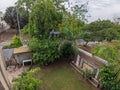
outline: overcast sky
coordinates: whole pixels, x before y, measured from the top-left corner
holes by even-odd
[[[97,18],[104,19],[111,19],[116,16],[119,16],[120,18],[120,0],[89,0],[88,8],[89,12],[87,13],[89,13],[91,17],[88,18],[88,21],[93,21],[99,19]],[[3,11],[4,12],[7,7],[11,6],[15,5],[13,4],[18,0],[0,0],[0,11]],[[77,3],[81,1],[82,1],[82,0],[70,0],[76,2],[77,2]],[[87,0],[83,0],[84,1],[85,1]]]

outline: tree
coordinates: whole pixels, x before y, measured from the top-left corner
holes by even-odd
[[[119,30],[117,25],[114,24],[116,23],[114,23],[109,20],[99,20],[94,22],[93,22],[84,26],[83,28],[83,32],[85,32],[80,36],[84,39],[88,39],[88,37],[90,41],[101,41],[105,40],[110,41],[116,39],[118,39],[116,40],[120,39],[120,35]]]
[[[116,28],[112,27],[112,28],[103,29],[103,30],[96,32],[98,33],[100,37],[99,38],[100,41],[104,40],[109,41],[116,40],[120,40],[120,33]]]
[[[116,24],[119,25],[120,23],[120,17],[117,16],[116,15],[113,19]]]
[[[85,24],[84,21],[83,21],[72,15],[66,15],[66,19],[64,19],[65,17],[63,19],[61,24],[59,24],[60,33],[61,31],[62,33],[66,32],[66,30],[71,32],[74,36],[74,40],[75,38],[79,38],[82,32],[82,28],[84,25]],[[70,33],[69,35],[71,35]]]
[[[32,7],[35,3],[37,0],[17,0],[16,5],[18,8],[20,12],[22,7],[23,8],[24,8],[27,13],[28,17],[29,15],[30,10],[31,12]]]
[[[13,88],[15,90],[38,90],[39,85],[41,84],[41,80],[38,79],[34,76],[37,75],[39,73],[40,69],[41,68],[37,68],[32,70],[31,70],[22,74],[19,78],[14,79]]]
[[[17,29],[18,31],[18,25],[17,16],[17,12],[18,14],[20,25],[21,30],[28,22],[28,18],[24,9],[23,9],[21,13],[18,13],[16,7],[8,7],[6,10],[4,17],[4,19],[6,22],[7,23],[11,26],[11,28]]]
[[[74,5],[76,6],[72,7],[73,15],[77,17],[79,19],[84,20],[88,21],[87,20],[85,16],[88,11],[87,8],[88,1],[87,3],[80,5]]]
[[[32,12],[30,13],[29,24],[29,28],[31,37],[37,37],[39,38],[42,34],[42,37],[48,37],[50,30],[50,29],[57,28],[59,23],[61,22],[62,18],[62,12],[58,11],[57,10],[54,5],[52,1],[50,0],[38,0],[38,1],[32,8]]]

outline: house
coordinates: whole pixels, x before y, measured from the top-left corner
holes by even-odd
[[[80,48],[78,48],[78,54],[76,58],[72,63],[72,66],[83,74],[84,77],[87,73],[88,77],[87,76],[88,81],[90,81],[94,86],[99,87],[100,83],[100,68],[108,64],[109,63],[105,60],[103,60],[103,59],[96,56],[94,56],[90,53]]]
[[[4,20],[4,15],[0,10],[0,32],[3,32],[3,30],[6,30],[10,28],[10,27]]]

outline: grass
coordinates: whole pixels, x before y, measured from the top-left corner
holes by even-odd
[[[81,78],[77,77],[80,75],[77,76],[74,71],[72,67],[68,64],[59,64],[61,65],[52,66],[48,66],[47,69],[43,70],[41,73],[43,74],[41,80],[42,78],[42,84],[40,88],[40,90],[93,90],[90,84],[89,86],[87,82],[86,84],[85,81]]]

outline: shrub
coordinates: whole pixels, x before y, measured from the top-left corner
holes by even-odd
[[[33,55],[33,61],[38,64],[41,65],[46,65],[50,63],[52,63],[60,58],[60,54],[59,47],[60,41],[56,39],[51,39],[53,40],[49,39],[45,39],[41,40],[34,38],[29,42],[30,49],[35,52]]]
[[[60,50],[63,57],[68,57],[74,54],[74,49],[71,42],[70,41],[66,41],[61,45]]]
[[[35,68],[37,69],[33,69],[29,71],[25,72],[19,77],[15,79],[14,78],[13,85],[13,90],[38,90],[39,85],[43,82],[42,81],[36,78],[36,75],[40,72],[40,68]]]
[[[4,49],[11,48],[16,48],[22,46],[22,43],[19,37],[15,35],[13,38],[13,42],[9,45],[7,45],[3,47]]]
[[[22,34],[25,35],[29,33],[29,29],[27,24],[21,31]]]

